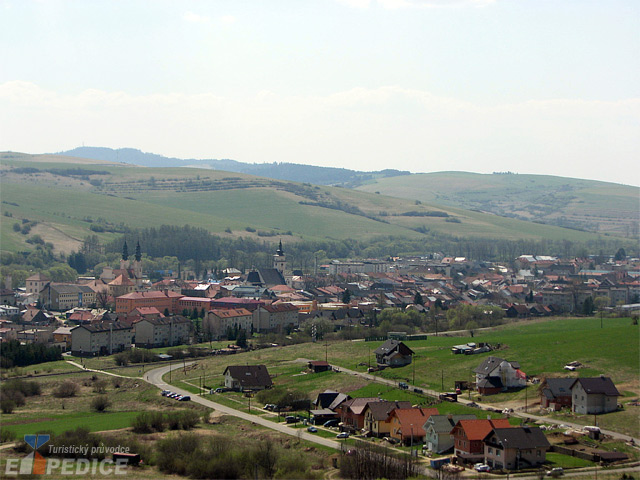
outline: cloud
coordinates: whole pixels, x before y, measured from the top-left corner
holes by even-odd
[[[92,89],[70,94],[44,89],[33,83],[14,81],[0,84],[0,149],[35,153],[54,152],[83,144],[112,147],[130,146],[170,156],[185,158],[229,158],[250,162],[294,162],[369,170],[393,167],[415,171],[463,170],[479,172],[508,171],[588,178],[638,185],[637,155],[640,148],[637,127],[640,123],[640,99],[636,98],[610,102],[566,99],[533,100],[524,102],[484,105],[435,95],[427,91],[390,86],[375,88],[357,88],[322,96],[288,96],[266,91],[244,98],[225,97],[210,93],[196,94],[177,93],[141,95]]]
[[[222,23],[228,24],[232,24],[236,22],[236,17],[232,15],[225,15],[220,18],[220,19]]]
[[[193,23],[208,23],[211,19],[207,16],[200,15],[190,11],[188,11],[183,14],[183,19],[188,22]]]

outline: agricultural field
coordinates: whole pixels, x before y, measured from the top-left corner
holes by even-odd
[[[260,231],[273,232],[291,242],[299,240],[360,238],[366,240],[385,235],[415,239],[426,238],[419,230],[467,238],[544,239],[579,241],[598,240],[598,235],[474,211],[455,205],[445,205],[436,201],[423,202],[355,190],[267,179],[249,175],[195,168],[152,168],[125,166],[106,162],[69,163],[65,157],[0,154],[3,192],[2,215],[9,217],[0,226],[3,249],[10,251],[30,251],[34,246],[25,242],[26,236],[13,229],[13,225],[24,220],[39,222],[33,228],[33,233],[54,244],[56,251],[67,253],[76,249],[87,234],[97,234],[102,242],[108,242],[119,234],[109,230],[95,230],[96,224],[139,228],[168,225],[203,227],[215,234],[257,238]]]
[[[502,174],[480,174],[464,172],[438,172],[398,177],[380,178],[358,188],[359,190],[455,207],[493,213],[498,215],[535,221],[621,236],[632,237],[638,235],[638,187],[572,178],[538,175]]]

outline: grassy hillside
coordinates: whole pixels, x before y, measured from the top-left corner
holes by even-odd
[[[223,235],[263,237],[267,239],[290,235],[288,241],[299,239],[368,239],[383,235],[427,240],[425,233],[433,232],[465,238],[528,239],[546,239],[576,241],[597,240],[596,235],[427,202],[421,202],[347,189],[276,180],[235,173],[189,168],[148,168],[48,155],[33,155],[6,153],[0,155],[2,178],[2,196],[1,249],[10,251],[27,250],[32,246],[25,241],[31,235],[37,234],[61,251],[72,251],[87,234],[96,233],[105,241],[119,234],[124,226],[135,228],[157,226],[162,224],[198,226]],[[14,230],[14,224],[23,225],[26,221],[35,222],[29,235]]]
[[[360,190],[428,202],[468,209],[473,209],[509,217],[535,221],[628,237],[637,236],[640,207],[640,189],[636,187],[596,181],[539,175],[501,174],[480,174],[460,172],[439,172],[401,177],[380,179],[359,188]]]

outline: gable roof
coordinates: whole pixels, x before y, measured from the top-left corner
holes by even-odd
[[[411,355],[415,353],[402,342],[394,339],[389,339],[374,351],[374,354],[379,355],[387,355],[392,352],[396,350],[400,353],[404,355]]]
[[[548,378],[545,380],[546,386],[542,392],[549,398],[554,398],[562,396],[571,396],[571,388],[574,383],[576,379],[569,377],[564,377],[562,378]],[[550,395],[551,396],[547,395],[547,390]]]
[[[400,424],[405,427],[413,425],[412,431],[405,431],[403,427],[403,436],[409,435],[416,436],[424,436],[425,432],[423,426],[430,416],[440,414],[436,408],[395,408],[389,415],[397,417]]]
[[[507,419],[471,419],[467,420],[460,420],[452,430],[452,434],[455,428],[459,428],[463,430],[468,440],[472,441],[477,440],[482,440],[495,428],[502,428],[509,429],[510,425]]]
[[[228,366],[223,373],[226,377],[227,371],[234,380],[239,382],[242,388],[261,387],[268,387],[272,386],[272,381],[270,377],[266,365],[238,365],[236,366]]]
[[[621,396],[621,395],[609,377],[600,376],[602,377],[588,378],[579,378],[574,381],[571,387],[572,390],[576,383],[580,383],[587,394],[603,394],[609,396]]]
[[[472,414],[465,414],[463,415],[431,415],[426,421],[424,426],[428,428],[432,428],[436,433],[450,433],[451,431],[458,421],[463,420],[467,420],[476,419],[476,416]]]
[[[362,414],[364,410],[369,403],[377,402],[381,402],[382,400],[378,398],[372,397],[362,397],[349,400],[343,403],[343,408],[347,410],[352,410],[353,414],[358,415]]]
[[[366,407],[371,411],[372,416],[374,420],[379,421],[383,421],[387,420],[390,414],[394,409],[399,408],[411,408],[411,402],[407,401],[379,401],[377,402],[369,402]]]
[[[513,369],[519,369],[520,367],[519,363],[515,361],[508,361],[498,357],[492,356],[488,356],[475,370],[474,368],[474,373],[489,375],[503,362],[506,361],[510,364]]]
[[[550,447],[550,444],[543,432],[539,427],[513,427],[511,428],[495,428],[485,436],[485,439],[494,434],[499,443],[505,448],[527,449],[536,448]]]

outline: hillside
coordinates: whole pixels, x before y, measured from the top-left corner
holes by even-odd
[[[637,238],[640,213],[640,188],[636,187],[604,182],[552,176],[512,174],[481,174],[461,172],[440,172],[424,174],[415,174],[407,177],[377,179],[366,185],[358,187],[359,190],[426,202],[432,202],[448,206],[491,213],[502,216],[619,236]]]
[[[57,155],[95,160],[130,164],[149,167],[188,167],[203,168],[255,175],[280,180],[312,183],[318,185],[328,185],[350,187],[354,187],[376,179],[411,174],[409,172],[390,169],[374,172],[364,172],[341,168],[312,166],[308,165],[289,163],[271,163],[251,164],[228,159],[183,159],[167,157],[130,148],[115,149],[100,147],[79,147],[68,151],[58,153]]]
[[[500,240],[566,240],[570,242],[600,242],[597,235],[425,202],[418,202],[348,189],[274,180],[249,175],[195,168],[149,168],[103,162],[95,162],[61,157],[6,153],[0,155],[2,178],[2,207],[1,238],[3,250],[20,251],[33,249],[20,229],[26,222],[33,227],[29,234],[38,234],[58,250],[67,252],[77,248],[86,235],[96,233],[105,242],[122,233],[124,229],[158,226],[163,224],[199,226],[218,234],[275,241],[281,236],[286,241],[330,239],[348,239],[367,240],[382,236],[424,240],[426,252],[433,234],[469,239],[486,238]]]

